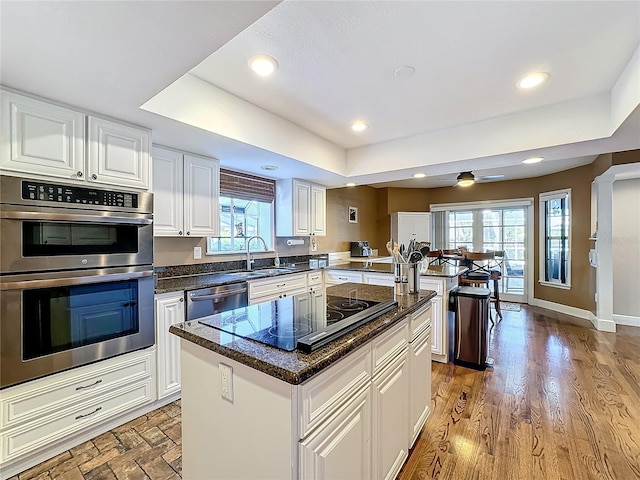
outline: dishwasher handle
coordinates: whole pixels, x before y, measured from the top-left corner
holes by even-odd
[[[222,293],[199,295],[192,293],[189,294],[189,300],[193,302],[210,300],[214,300],[228,297],[243,293],[247,291],[247,287],[227,291]]]

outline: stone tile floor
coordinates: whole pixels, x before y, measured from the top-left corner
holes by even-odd
[[[131,421],[67,451],[9,479],[14,480],[140,480],[144,479],[157,480],[178,480],[181,476],[181,405],[179,400]]]

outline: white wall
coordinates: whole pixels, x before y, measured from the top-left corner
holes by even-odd
[[[615,181],[613,185],[613,217],[612,221],[613,277],[613,312],[616,323],[635,324],[640,325],[640,178]]]

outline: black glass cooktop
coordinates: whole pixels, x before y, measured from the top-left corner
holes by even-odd
[[[327,295],[319,300],[316,293],[287,297],[270,302],[261,303],[213,315],[197,320],[202,324],[219,329],[228,334],[250,339],[291,352],[297,348],[308,353],[319,348],[367,322],[397,307],[397,301],[379,302],[368,300]],[[226,340],[233,341],[231,336]]]

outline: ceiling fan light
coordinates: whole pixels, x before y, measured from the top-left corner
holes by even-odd
[[[414,173],[413,176],[415,178],[425,178],[426,176],[426,174],[424,173],[418,172],[420,173]]]
[[[533,164],[541,162],[544,158],[545,157],[531,157],[522,161],[522,163],[527,164]]]
[[[457,180],[457,186],[463,187],[467,187],[472,185],[475,183],[475,179],[474,175],[470,172],[463,172],[458,175]]]

